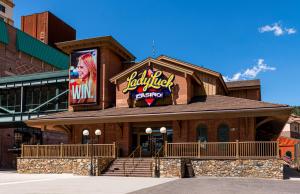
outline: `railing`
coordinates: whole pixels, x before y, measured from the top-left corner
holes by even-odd
[[[133,172],[136,166],[135,163],[135,158],[137,157],[141,158],[142,150],[140,145],[138,146],[137,146],[135,150],[129,155],[129,157],[131,160],[132,161],[128,160],[127,162],[131,162],[132,164],[132,170]],[[126,161],[123,162],[124,176],[126,176],[127,175],[126,170]]]
[[[95,157],[100,157],[115,158],[117,154],[116,148],[116,144],[114,143],[112,144],[92,144],[94,145],[88,144],[70,144],[48,145],[22,145],[21,157],[24,158],[80,158],[91,157],[92,154]],[[93,145],[93,150],[92,148]]]
[[[163,146],[155,153],[154,158],[155,174],[156,178],[157,177],[161,176],[159,175],[160,169],[159,170],[160,166],[160,157],[163,156],[164,146]],[[150,167],[150,171],[152,172],[152,164]]]
[[[295,164],[297,169],[300,170],[300,143],[294,145],[295,147],[294,146],[295,152],[294,154],[295,158]]]
[[[177,143],[167,143],[165,147],[165,157],[187,157],[209,159],[254,159],[279,158],[279,151],[278,142],[274,141],[265,141],[241,142],[237,141],[235,142],[199,142]]]

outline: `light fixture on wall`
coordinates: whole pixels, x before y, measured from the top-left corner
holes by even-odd
[[[239,129],[232,127],[234,128],[230,128],[230,132],[231,130],[233,132],[238,130]]]

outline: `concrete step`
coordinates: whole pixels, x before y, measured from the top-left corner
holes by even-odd
[[[152,177],[152,171],[150,168],[151,164],[155,161],[151,158],[135,158],[134,163],[134,165],[133,166],[132,159],[133,158],[117,158],[110,166],[103,175],[104,176],[121,176],[140,177]],[[124,175],[124,163],[125,165],[125,171],[126,173]]]
[[[121,174],[103,174],[100,176],[116,176],[125,177],[123,176],[130,177],[152,177],[152,175],[151,174],[147,175],[149,174],[142,174],[144,175],[140,174],[125,174],[127,175]]]

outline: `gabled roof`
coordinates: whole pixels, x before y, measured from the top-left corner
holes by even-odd
[[[228,89],[223,78],[222,74],[218,72],[196,65],[173,58],[165,55],[160,55],[162,56],[157,57],[157,60],[166,61],[174,63],[179,65],[193,69],[197,71],[203,72],[216,77],[219,79],[224,88],[226,92],[227,93],[228,93]]]
[[[293,114],[291,114],[289,118],[288,123],[292,123],[297,122],[295,123],[300,123],[300,116]]]
[[[209,74],[214,76],[218,76],[221,74],[217,72],[203,67],[186,62],[164,55],[159,55],[161,56],[157,57],[157,60],[161,60],[160,61],[164,60],[175,63],[179,64],[186,67],[191,68],[195,70],[201,71]]]
[[[277,141],[279,142],[279,146],[294,146],[296,144],[300,143],[300,139],[298,139],[287,137],[281,136],[279,137],[278,137]]]
[[[239,88],[247,88],[252,87],[250,88],[256,87],[260,87],[261,83],[260,85],[260,80],[258,79],[254,80],[248,80],[234,81],[226,82],[226,84],[229,90]]]
[[[176,70],[183,73],[193,76],[194,73],[195,72],[189,69],[180,67],[167,63],[160,61],[157,60],[149,57],[149,58],[146,59],[142,61],[141,62],[134,65],[122,72],[116,75],[109,80],[114,83],[119,79],[122,78],[131,73],[137,69],[145,65],[150,65],[150,63],[152,63],[169,68],[175,70]]]
[[[200,119],[203,118],[217,118],[218,116],[222,118],[230,118],[256,116],[270,116],[275,115],[288,116],[290,113],[292,108],[287,105],[269,103],[260,101],[225,96],[217,95],[208,96],[201,101],[189,104],[163,106],[127,108],[110,108],[102,110],[91,111],[65,112],[57,113],[26,121],[29,126],[46,125],[83,124],[92,123],[106,123],[129,122],[157,121],[168,120]]]
[[[87,38],[89,39],[74,40],[56,43],[55,44],[56,46],[64,52],[68,54],[69,54],[74,50],[76,50],[84,48],[88,48],[105,46],[109,48],[115,52],[125,60],[123,61],[133,61],[135,60],[135,56],[131,53],[115,39],[111,36],[101,36],[103,37]]]

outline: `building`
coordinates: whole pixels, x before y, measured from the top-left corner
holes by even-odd
[[[52,13],[48,11],[40,13],[38,13],[21,17],[21,30],[44,43],[45,43],[53,47],[55,47],[55,43],[60,42],[74,40],[76,39],[76,30],[74,29]]]
[[[10,25],[14,25],[13,16],[13,9],[15,5],[14,6],[13,0],[0,0],[0,19],[4,19],[2,20]]]
[[[16,158],[20,153],[21,144],[45,144],[65,142],[66,136],[61,133],[52,133],[42,132],[38,129],[27,127],[23,122],[31,117],[36,117],[40,115],[67,110],[67,103],[68,72],[63,70],[68,68],[68,56],[58,50],[47,45],[5,22],[0,19],[0,168],[16,168]]]
[[[179,176],[187,161],[192,163],[197,175],[207,171],[196,171],[207,166],[198,164],[200,158],[206,160],[208,167],[213,159],[230,159],[226,164],[219,160],[213,164],[219,167],[209,169],[218,169],[229,164],[236,165],[232,159],[242,159],[236,170],[238,176],[247,176],[258,169],[256,164],[260,163],[263,168],[254,176],[263,177],[282,177],[281,167],[282,163],[278,162],[279,154],[278,144],[275,140],[279,137],[281,131],[292,110],[288,105],[270,103],[261,101],[260,80],[231,82],[225,82],[221,74],[215,71],[163,55],[156,58],[147,58],[139,62],[135,62],[135,57],[123,46],[110,36],[80,40],[57,43],[57,47],[70,56],[69,75],[69,106],[68,111],[46,115],[42,117],[29,119],[25,122],[29,127],[39,128],[43,131],[60,131],[68,134],[68,143],[73,145],[52,145],[42,147],[25,145],[22,149],[22,156],[18,161],[18,172],[41,172],[35,166],[41,164],[47,164],[47,158],[59,157],[48,170],[55,173],[62,173],[67,168],[69,172],[84,174],[88,168],[92,174],[92,168],[87,166],[94,161],[88,157],[98,156],[97,169],[105,169],[110,162],[109,157],[113,158],[114,162],[108,174],[128,175],[125,168],[133,169],[134,173],[130,175],[152,174],[152,168],[158,170],[161,166],[156,161],[164,162],[160,176]],[[140,172],[136,172],[136,167],[127,162],[132,160],[134,165],[137,156],[157,158],[163,152],[164,158],[160,160],[142,159],[139,164],[144,165]],[[76,168],[78,160],[73,158],[80,158],[80,165],[86,165],[85,171]],[[239,169],[249,165],[253,171],[243,172]],[[271,175],[265,170],[270,167],[274,168]],[[54,149],[52,155],[46,154],[48,149]],[[44,160],[29,159],[37,155]],[[141,171],[149,168],[150,163],[150,172]],[[225,176],[224,172],[214,172]],[[98,144],[93,146],[85,143]],[[121,159],[117,157],[130,157]],[[72,162],[72,167],[67,165]],[[188,157],[189,161],[183,160]]]
[[[289,118],[283,129],[281,133],[281,136],[293,138],[300,139],[300,117],[296,115],[292,114]]]
[[[292,160],[296,159],[295,158],[295,146],[296,144],[300,144],[300,139],[291,138],[291,137],[280,136],[277,141],[279,142],[280,156],[283,157],[288,157]]]

